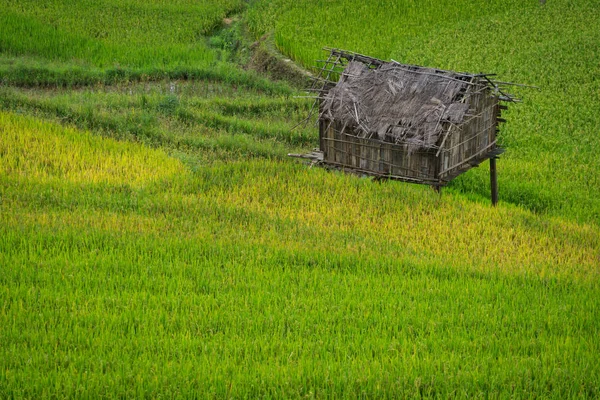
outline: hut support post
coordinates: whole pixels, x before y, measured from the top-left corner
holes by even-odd
[[[498,202],[498,189],[497,174],[496,161],[496,157],[492,157],[489,159],[490,163],[490,174],[491,192],[491,196],[492,206],[496,206]]]

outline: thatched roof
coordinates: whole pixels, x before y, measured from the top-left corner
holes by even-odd
[[[321,105],[321,118],[331,121],[335,121],[345,127],[350,127],[355,134],[360,137],[376,138],[383,141],[408,144],[412,150],[436,148],[445,132],[453,125],[461,125],[469,116],[469,105],[465,100],[468,93],[486,89],[485,80],[473,75],[420,67],[408,66],[393,62],[383,62],[374,69],[360,61],[350,61],[335,86],[323,94]]]

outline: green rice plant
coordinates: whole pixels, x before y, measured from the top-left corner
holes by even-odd
[[[204,42],[204,36],[220,25],[225,16],[240,9],[243,3],[237,0],[207,1],[179,1],[175,2],[106,0],[102,1],[84,1],[75,3],[67,1],[5,1],[0,14],[0,22],[4,28],[0,34],[0,51],[11,54],[33,54],[47,58],[103,67],[125,66],[134,67],[170,67],[178,65],[206,65],[215,60],[214,52],[208,50]]]
[[[31,117],[0,112],[0,397],[106,396],[263,397],[445,397],[497,395],[511,397],[598,397],[600,371],[595,359],[600,347],[598,265],[600,247],[598,226],[538,215],[502,202],[497,208],[473,203],[457,195],[440,197],[427,188],[390,182],[382,184],[285,161],[255,160],[215,163],[192,172],[163,151],[108,139]]]

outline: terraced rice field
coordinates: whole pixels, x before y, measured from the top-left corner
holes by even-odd
[[[592,398],[600,397],[600,214],[596,128],[599,124],[598,6],[593,1],[511,2],[423,2],[418,6],[408,1],[367,5],[346,1],[250,2],[143,2],[118,0],[79,4],[50,0],[42,2],[3,2],[0,17],[8,28],[0,31],[0,398],[115,397],[339,398],[505,397]],[[306,114],[311,103],[285,82],[271,82],[230,62],[234,48],[212,46],[232,33],[219,33],[226,15],[257,36],[271,32],[278,48],[304,65],[312,65],[321,45],[338,46],[380,57],[459,70],[498,72],[501,78],[540,86],[541,91],[518,89],[525,102],[512,107],[500,135],[508,152],[499,160],[500,205],[489,205],[486,167],[467,172],[439,195],[426,186],[377,181],[304,165],[285,156],[318,146],[314,126],[291,129]]]

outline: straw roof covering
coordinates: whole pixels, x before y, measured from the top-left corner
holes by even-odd
[[[321,118],[341,124],[345,128],[350,127],[355,135],[366,138],[373,138],[392,143],[404,143],[409,145],[409,151],[437,148],[445,132],[454,125],[461,125],[469,115],[469,105],[465,98],[474,89],[473,75],[443,71],[427,68],[406,66],[395,62],[383,63],[375,69],[371,68],[359,61],[350,61],[337,84],[323,95],[321,106]],[[476,80],[478,85],[485,85]]]

